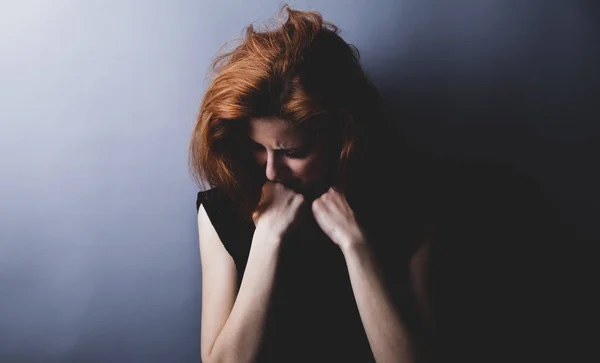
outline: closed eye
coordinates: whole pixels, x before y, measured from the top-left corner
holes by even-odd
[[[309,150],[304,150],[300,149],[290,152],[288,152],[284,155],[287,155],[285,156],[291,159],[300,159],[304,158],[309,155]]]
[[[310,150],[305,148],[301,148],[287,149],[278,149],[274,152],[280,153],[291,159],[300,159],[304,158],[310,154]],[[258,151],[262,151],[265,149],[263,145],[256,142],[250,138],[250,145],[253,150]]]

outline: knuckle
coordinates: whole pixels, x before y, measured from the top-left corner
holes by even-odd
[[[311,209],[313,213],[317,213],[320,209],[320,207],[319,203],[316,202],[316,200],[312,203],[311,208]]]

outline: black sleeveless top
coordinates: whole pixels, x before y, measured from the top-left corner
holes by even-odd
[[[285,240],[280,254],[266,330],[257,362],[374,362],[374,358],[362,323],[353,293],[344,257],[340,249],[321,230],[315,220],[311,218],[292,237]],[[408,287],[408,267],[407,260],[421,232],[418,224],[412,224],[404,218],[404,223],[399,224],[397,218],[403,218],[397,215],[388,219],[383,216],[371,221],[370,241],[394,300],[402,312],[412,311],[412,305]],[[203,205],[224,246],[235,262],[238,276],[238,290],[243,278],[255,227],[252,221],[244,220],[235,213],[234,204],[216,188],[197,193],[196,207]],[[413,313],[405,317],[409,325]],[[393,227],[393,234],[387,229],[381,226]],[[400,225],[412,227],[401,230]]]

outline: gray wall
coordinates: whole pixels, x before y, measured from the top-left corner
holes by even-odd
[[[271,18],[284,2],[278,1],[132,1],[1,1],[0,11],[0,362],[199,362],[200,266],[195,220],[195,194],[197,190],[187,173],[187,142],[206,82],[206,68],[222,43],[239,35],[245,24]],[[343,29],[342,35],[361,49],[365,66],[388,99],[391,110],[404,118],[399,127],[421,148],[455,158],[483,158],[508,160],[537,179],[587,237],[591,235],[593,217],[598,211],[588,194],[599,181],[584,164],[591,160],[592,142],[599,135],[597,122],[592,124],[591,90],[597,86],[591,5],[574,1],[422,1],[324,0],[291,2],[298,8],[318,10]],[[531,152],[531,145],[543,145]]]

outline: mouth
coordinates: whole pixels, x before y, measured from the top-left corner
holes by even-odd
[[[300,187],[298,191],[295,192],[302,194],[306,199],[311,201],[316,199],[318,198],[329,189],[329,185],[323,182],[320,182],[307,187]]]
[[[291,182],[287,182],[283,183],[285,187],[290,189],[297,193],[302,194],[305,188],[303,186],[301,182],[297,181],[293,181]]]

